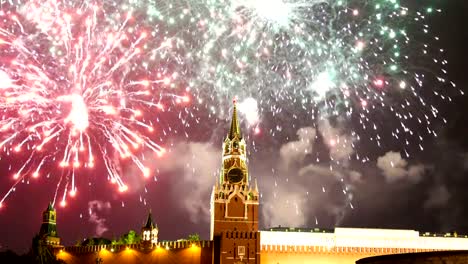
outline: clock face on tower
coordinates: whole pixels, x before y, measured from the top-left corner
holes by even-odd
[[[227,176],[229,181],[229,182],[233,183],[237,183],[241,181],[242,181],[244,175],[241,169],[237,168],[234,168],[230,169]]]

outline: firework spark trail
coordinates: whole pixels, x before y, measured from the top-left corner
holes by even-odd
[[[190,55],[200,70],[190,79],[191,88],[203,97],[212,97],[211,102],[217,103],[238,95],[240,99],[252,97],[258,101],[260,112],[278,113],[294,107],[290,112],[304,111],[309,113],[311,123],[317,124],[324,119],[340,118],[348,120],[348,130],[358,139],[367,137],[381,146],[385,137],[409,153],[407,141],[422,144],[421,138],[438,136],[431,125],[436,122],[446,122],[438,113],[437,106],[450,101],[452,96],[463,91],[445,89],[456,85],[448,80],[443,49],[437,48],[438,37],[431,35],[427,22],[432,13],[441,11],[427,6],[416,10],[405,7],[397,0],[368,1],[362,0],[346,1],[338,0],[316,1],[294,0],[254,1],[232,0],[216,0],[212,1],[187,1],[184,8],[198,26],[199,37],[191,41],[194,49]],[[174,13],[181,10],[163,8],[165,17],[169,17],[179,23]],[[279,132],[272,128],[269,132],[274,135]],[[177,7],[184,6],[183,1],[178,1]],[[394,127],[390,129],[381,129],[390,124]]]
[[[405,7],[400,0],[316,0],[209,0],[189,1],[180,0],[176,1],[156,1],[152,8],[155,18],[190,29],[184,32],[198,32],[187,36],[185,45],[190,51],[185,55],[196,70],[192,74],[189,82],[192,92],[198,95],[198,101],[205,104],[212,117],[224,112],[225,102],[237,96],[242,100],[252,98],[258,103],[259,117],[266,116],[277,120],[265,133],[280,141],[294,133],[299,126],[312,126],[322,132],[328,130],[334,133],[322,137],[329,153],[329,160],[319,159],[320,153],[315,154],[317,163],[329,164],[330,171],[339,170],[352,159],[364,163],[372,160],[369,144],[381,149],[399,149],[408,159],[412,153],[423,150],[424,139],[438,137],[433,125],[446,121],[439,113],[438,107],[450,102],[455,95],[463,93],[447,77],[445,51],[437,47],[439,38],[431,33],[429,26],[431,14],[442,11],[429,6]],[[352,207],[348,184],[341,179],[344,194]],[[260,130],[257,126],[253,126],[254,133]],[[191,23],[186,24],[188,15]],[[337,123],[336,129],[329,128]]]
[[[188,85],[187,90],[215,116],[219,105],[237,95],[241,101],[250,97],[257,103],[259,117],[270,115],[279,120],[274,126],[267,128],[272,136],[281,136],[285,117],[303,125],[317,127],[337,118],[347,131],[327,138],[329,148],[346,148],[350,141],[354,148],[362,140],[375,142],[378,147],[400,147],[408,158],[412,144],[423,150],[423,138],[438,136],[431,125],[444,119],[439,114],[438,105],[451,101],[452,91],[444,89],[453,84],[447,77],[444,50],[436,47],[438,38],[431,34],[428,24],[430,14],[441,11],[427,6],[416,9],[404,7],[399,0],[188,0],[158,0],[154,1],[105,1],[101,6],[92,1],[30,1],[25,4],[17,3],[1,12],[0,43],[2,59],[0,66],[0,92],[3,96],[0,105],[3,114],[0,124],[3,132],[0,143],[7,154],[25,149],[38,154],[17,178],[32,170],[35,174],[51,160],[60,155],[59,165],[74,172],[83,167],[93,168],[97,159],[102,160],[111,180],[122,190],[127,188],[120,176],[120,169],[112,153],[133,161],[145,177],[148,173],[134,152],[144,147],[158,153],[164,150],[150,137],[154,123],[145,118],[148,108],[165,109],[156,87],[171,87],[178,81]],[[166,93],[176,102],[187,102],[189,98],[172,93]],[[353,154],[357,160],[366,161],[370,158],[356,150]],[[193,113],[189,112],[180,120],[188,126]],[[63,148],[52,147],[60,138],[67,142]],[[76,192],[72,177],[69,190]],[[331,162],[341,162],[332,157]]]
[[[42,168],[59,165],[64,170],[56,188],[63,188],[61,204],[65,206],[67,195],[75,196],[77,189],[75,177],[82,168],[93,168],[97,160],[102,160],[112,183],[117,184],[120,191],[127,190],[117,159],[130,159],[140,170],[145,178],[151,174],[143,165],[138,155],[143,148],[149,149],[159,156],[166,150],[153,140],[154,122],[149,114],[154,115],[155,110],[163,110],[163,100],[168,97],[168,102],[188,102],[187,97],[163,91],[164,87],[171,87],[178,76],[177,72],[170,73],[159,69],[165,65],[175,65],[181,58],[173,59],[167,42],[171,39],[164,36],[164,42],[158,40],[153,32],[148,32],[144,21],[133,22],[132,11],[107,14],[109,7],[98,6],[97,2],[79,1],[51,1],[30,1],[23,5],[3,6],[1,15],[0,50],[0,89],[1,131],[0,146],[5,154],[10,155],[25,151],[31,154],[14,174],[15,183],[1,200],[0,205],[14,190],[17,184],[29,176],[38,177]],[[144,61],[148,53],[154,58],[151,62]],[[112,156],[114,151],[118,153],[119,157]]]

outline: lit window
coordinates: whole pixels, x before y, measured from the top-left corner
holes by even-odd
[[[245,254],[245,246],[238,246],[238,255],[240,256],[244,256]]]

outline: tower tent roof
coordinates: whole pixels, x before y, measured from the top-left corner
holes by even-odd
[[[234,105],[232,117],[230,129],[228,136],[228,137],[231,141],[237,134],[237,136],[240,140],[242,137],[240,129],[239,120],[238,122],[237,113],[236,101],[234,98],[233,103]]]
[[[145,226],[142,228],[148,229],[152,229],[156,228],[156,226],[153,221],[152,216],[151,210],[148,215],[148,216]]]
[[[54,211],[55,209],[53,207],[51,201],[48,205],[47,209],[45,210],[48,211]]]

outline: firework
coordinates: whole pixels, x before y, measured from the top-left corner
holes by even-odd
[[[148,26],[143,15],[131,10],[119,10],[120,6],[88,1],[30,1],[23,4],[2,6],[0,34],[0,112],[0,147],[4,154],[23,156],[22,152],[27,152],[26,157],[18,170],[13,173],[15,184],[0,201],[4,200],[25,177],[39,177],[42,172],[57,166],[64,172],[58,183],[64,190],[61,204],[65,205],[66,195],[76,195],[75,175],[84,169],[93,169],[99,160],[106,169],[109,180],[117,185],[121,192],[128,188],[121,176],[120,161],[127,159],[132,161],[146,178],[151,173],[143,164],[139,155],[143,149],[152,151],[158,156],[166,151],[154,139],[158,112],[164,111],[164,102],[186,102],[188,97],[176,95],[167,90],[177,85],[179,74],[176,70],[181,60],[172,54],[169,36],[159,36],[156,25]]]
[[[224,111],[224,102],[238,96],[248,110],[246,116],[255,134],[260,133],[261,116],[269,116],[278,121],[265,132],[277,138],[300,126],[331,126],[338,122],[342,131],[325,139],[330,149],[355,147],[361,139],[371,140],[378,147],[400,148],[408,157],[414,144],[422,150],[424,137],[437,135],[431,124],[445,120],[439,114],[438,105],[451,100],[452,92],[446,88],[456,85],[447,78],[444,50],[437,47],[438,38],[431,34],[427,21],[431,14],[441,11],[430,7],[405,7],[397,0],[212,0],[102,1],[49,1],[20,2],[2,6],[0,34],[0,109],[2,113],[0,145],[4,153],[27,152],[24,164],[12,175],[19,182],[27,175],[38,176],[51,162],[69,172],[63,182],[70,194],[77,193],[73,175],[83,168],[92,168],[99,159],[108,171],[110,181],[118,184],[120,191],[127,188],[120,175],[119,159],[130,159],[146,177],[150,175],[138,155],[144,148],[160,154],[165,150],[154,140],[155,110],[164,108],[163,100],[183,102],[189,99],[169,90],[190,92],[197,103],[206,106],[210,117]],[[178,117],[187,127],[194,114],[187,110],[186,117]],[[370,159],[365,155],[347,151],[363,162]],[[330,159],[336,162],[346,158],[341,156]]]
[[[199,70],[189,81],[193,90],[204,97],[211,96],[211,102],[219,102],[237,96],[241,99],[250,98],[257,100],[260,114],[280,119],[297,119],[292,122],[317,126],[323,120],[339,120],[345,129],[344,133],[352,135],[355,142],[365,137],[381,147],[397,147],[409,156],[409,141],[423,150],[423,138],[438,136],[431,124],[446,121],[437,111],[440,105],[450,101],[452,96],[463,92],[454,88],[455,84],[448,79],[443,49],[437,47],[438,37],[432,34],[428,25],[431,14],[442,11],[427,6],[405,7],[397,0],[366,1],[362,0],[252,0],[217,0],[211,1],[194,1],[187,3],[185,8],[196,21],[198,35],[192,41],[192,59]],[[280,124],[270,129],[270,134],[275,135],[283,129]],[[306,120],[299,120],[298,116],[308,116]]]
[[[424,140],[438,136],[433,126],[447,121],[439,113],[438,107],[451,101],[452,96],[463,94],[447,76],[445,51],[438,46],[439,38],[432,33],[429,27],[431,15],[442,11],[421,4],[405,7],[400,0],[315,0],[251,0],[206,1],[204,5],[191,5],[195,17],[200,17],[200,48],[194,51],[194,59],[201,70],[196,77],[190,80],[191,87],[199,94],[209,94],[214,102],[223,101],[237,95],[241,101],[247,98],[254,98],[258,105],[258,115],[273,123],[264,129],[274,148],[301,128],[312,127],[317,131],[314,140],[323,140],[323,148],[315,147],[312,153],[306,153],[309,157],[336,177],[346,201],[342,208],[351,208],[353,182],[342,171],[348,172],[354,166],[374,160],[373,154],[390,150],[398,150],[407,159],[411,154],[424,149]],[[290,168],[283,177],[287,178],[294,168]],[[321,186],[323,192],[331,186]],[[254,134],[258,133],[258,127],[254,127]]]

